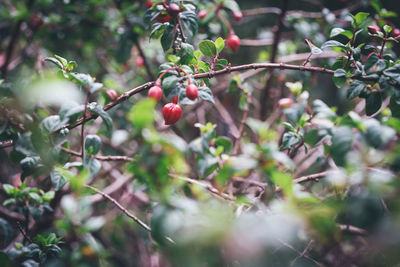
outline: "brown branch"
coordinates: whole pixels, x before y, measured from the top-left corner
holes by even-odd
[[[133,161],[133,158],[126,156],[118,156],[111,155],[107,156],[94,156],[97,160],[104,161]],[[77,157],[83,157],[81,153],[76,151],[71,150],[64,147],[61,147],[61,150],[67,153]]]
[[[288,8],[288,4],[289,0],[282,0],[282,7],[279,15],[277,19],[277,25],[274,29],[274,40],[271,51],[270,62],[274,63],[277,57],[278,47],[283,29],[285,16]],[[273,70],[267,77],[267,81],[264,89],[261,93],[260,102],[261,107],[260,112],[260,117],[263,121],[267,114],[269,108],[271,108],[272,104],[275,99],[270,99],[269,97],[270,93],[270,89],[272,85],[273,79]]]
[[[301,183],[309,181],[317,181],[321,178],[326,176],[328,172],[326,171],[318,173],[309,175],[308,175],[297,178],[292,181],[295,183]]]
[[[124,213],[130,218],[140,225],[141,227],[150,232],[151,232],[151,228],[137,217],[131,213],[124,207],[118,202],[113,198],[107,194],[92,186],[86,184],[84,186],[91,189],[109,200],[116,206]]]
[[[6,55],[4,63],[2,67],[2,78],[4,78],[7,76],[8,66],[11,60],[12,55],[17,41],[21,31],[21,27],[23,22],[24,22],[24,18],[17,21],[17,22],[12,33],[12,35],[9,43],[6,49]],[[34,0],[29,0],[27,4],[27,10],[29,11],[32,7],[34,3]]]
[[[8,147],[13,146],[13,140],[8,140],[4,141],[1,141],[0,144],[0,149],[2,149]]]
[[[139,40],[136,40],[135,43],[139,53],[143,60],[144,64],[147,74],[147,75],[151,80],[155,80],[155,77],[152,72],[148,63],[147,59],[141,46]]]
[[[205,73],[201,73],[191,76],[196,79],[207,78],[211,78],[220,75],[227,74],[233,72],[246,70],[253,69],[279,69],[283,70],[286,69],[302,71],[319,72],[332,75],[334,71],[325,68],[310,66],[305,66],[293,65],[281,63],[255,63],[251,64],[248,64],[231,67],[229,66],[221,70],[207,72]],[[132,96],[148,89],[155,84],[153,80],[128,91],[120,95],[116,100],[112,101],[102,108],[106,111],[123,102],[130,98]],[[98,117],[97,115],[89,114],[85,119],[81,118],[77,120],[75,124],[65,126],[69,129],[75,128],[83,123]]]
[[[221,192],[210,184],[193,179],[192,178],[184,177],[170,173],[169,175],[173,178],[185,181],[191,184],[195,184],[205,188],[213,194],[225,199],[233,201],[237,199],[225,193]]]
[[[239,127],[239,132],[235,139],[234,147],[233,151],[233,155],[236,155],[238,151],[241,137],[242,137],[243,132],[245,123],[249,112],[249,108],[252,101],[251,94],[249,91],[247,94],[247,99],[246,104],[242,117]]]
[[[357,235],[363,235],[363,236],[368,234],[369,233],[365,230],[351,225],[347,225],[340,224],[336,225],[340,228],[340,230],[346,233]]]
[[[27,232],[25,232],[22,226],[18,220],[16,223],[17,227],[22,234],[26,240],[27,240],[31,243],[33,243],[32,239],[27,235]],[[29,229],[27,226],[26,229]]]

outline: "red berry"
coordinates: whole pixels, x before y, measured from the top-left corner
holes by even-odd
[[[227,44],[232,50],[237,51],[240,45],[240,39],[236,34],[232,33],[231,33],[227,41]]]
[[[200,11],[199,11],[198,15],[199,19],[204,19],[206,17],[207,13],[207,11],[206,10],[202,10]]]
[[[278,103],[279,107],[282,108],[288,108],[292,106],[293,102],[293,100],[289,98],[283,98],[279,100]]]
[[[111,89],[109,90],[108,91],[107,89],[106,94],[109,98],[109,99],[114,100],[118,98],[118,94],[115,90]]]
[[[157,17],[157,21],[161,23],[169,22],[171,20],[171,16],[167,15],[160,15]]]
[[[155,85],[156,86],[151,87],[148,92],[148,97],[153,99],[157,101],[157,102],[160,101],[161,98],[163,94],[163,92],[161,88],[159,86]]]
[[[145,6],[146,4],[146,7],[147,9],[152,8],[153,4],[153,2],[149,0],[147,0]]]
[[[197,99],[198,95],[198,89],[195,84],[192,83],[190,84],[186,87],[186,95],[189,99],[193,101]]]
[[[236,12],[233,12],[234,18],[236,21],[240,21],[243,17],[243,16],[242,12],[238,11],[234,11]]]
[[[176,123],[180,118],[182,114],[182,110],[178,104],[172,103],[168,103],[163,107],[163,111],[162,112],[165,122],[166,125],[170,125]]]
[[[168,7],[167,9],[168,13],[172,15],[177,15],[180,11],[181,13],[181,9],[180,6],[174,3],[171,3]]]
[[[381,31],[379,26],[375,25],[371,25],[373,26],[368,26],[367,28],[369,33],[372,34],[379,34],[377,33]]]
[[[398,39],[396,38],[400,38],[400,29],[396,28],[394,28],[391,34],[392,34],[392,37]]]
[[[144,59],[140,56],[139,55],[136,59],[136,66],[141,67],[145,66],[144,65]]]
[[[179,99],[179,98],[180,97],[176,96],[172,98],[172,103],[177,104]]]

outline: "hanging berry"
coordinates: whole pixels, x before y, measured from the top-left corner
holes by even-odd
[[[162,112],[165,122],[166,125],[170,125],[176,123],[180,118],[182,114],[182,110],[180,106],[178,104],[174,103],[168,103],[163,107],[163,111]]]

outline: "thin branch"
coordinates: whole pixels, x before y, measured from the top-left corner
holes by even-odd
[[[326,176],[328,172],[326,171],[318,173],[309,175],[308,175],[297,178],[293,180],[295,184],[296,183],[301,183],[309,181],[317,181],[321,178]]]
[[[206,189],[212,193],[216,195],[225,199],[233,201],[237,199],[236,198],[229,195],[220,191],[209,184],[204,182],[199,181],[194,179],[173,174],[170,173],[169,175],[173,178],[185,181],[191,184],[195,184],[205,188]]]
[[[0,142],[0,149],[2,149],[8,147],[13,146],[13,140],[8,140]]]
[[[365,230],[351,225],[347,225],[340,224],[336,225],[340,228],[340,230],[346,233],[357,235],[361,235],[363,236],[368,234],[369,233]]]
[[[22,234],[26,240],[27,240],[31,243],[33,243],[31,238],[28,236],[26,231],[24,231],[24,230],[20,222],[18,221],[17,220],[16,224],[19,230]],[[26,227],[26,230],[29,229],[30,228]]]
[[[109,200],[116,206],[124,213],[130,218],[140,225],[141,227],[150,232],[151,232],[151,228],[137,217],[131,213],[124,207],[118,202],[113,198],[107,194],[92,186],[86,184],[84,186],[91,189]]]
[[[17,22],[12,33],[12,35],[9,43],[6,49],[5,58],[4,65],[3,63],[2,70],[2,78],[4,78],[7,76],[8,66],[11,60],[12,55],[17,41],[20,34],[22,23],[24,22],[24,18],[17,21]],[[27,9],[29,12],[34,3],[34,0],[29,0],[27,4]]]
[[[277,24],[274,30],[274,40],[271,51],[270,62],[274,63],[276,60],[278,51],[278,47],[281,37],[282,32],[284,27],[284,21],[285,17],[288,7],[288,0],[282,0],[282,7],[279,15],[277,19]],[[267,77],[267,81],[265,87],[261,93],[260,102],[261,106],[260,113],[260,119],[264,120],[270,107],[274,100],[275,99],[269,99],[270,89],[272,85],[273,79],[273,70]]]
[[[143,60],[146,71],[148,76],[151,80],[155,80],[155,77],[152,72],[148,63],[147,59],[141,46],[139,40],[136,40],[135,43],[139,53]]]
[[[187,42],[187,38],[185,37],[182,24],[180,16],[182,15],[180,14],[179,13],[178,18],[179,31],[183,42],[185,43]]]
[[[324,68],[311,66],[304,66],[294,65],[282,63],[254,63],[252,64],[248,64],[231,67],[229,66],[221,70],[207,72],[193,75],[192,78],[196,79],[207,78],[211,78],[220,75],[227,74],[233,72],[246,70],[253,69],[279,69],[284,70],[286,69],[302,71],[318,72],[333,75],[335,71]],[[132,96],[148,89],[155,84],[153,80],[128,91],[120,95],[116,100],[112,101],[102,108],[106,111],[123,102],[130,98]],[[75,124],[66,126],[69,130],[77,127],[83,123],[98,117],[97,115],[89,114],[85,119],[81,118],[77,120]]]
[[[241,137],[242,137],[243,132],[245,123],[246,122],[249,111],[250,108],[249,108],[252,101],[251,93],[249,91],[247,94],[247,99],[246,104],[239,127],[239,132],[235,139],[234,147],[233,151],[233,155],[236,155],[238,151]]]
[[[97,160],[104,161],[133,161],[133,158],[126,156],[118,156],[111,155],[107,156],[94,156]],[[61,150],[67,153],[77,157],[82,157],[81,153],[76,151],[71,150],[64,147],[61,147]]]
[[[88,101],[89,101],[90,91],[87,87],[85,87],[86,91],[86,97],[84,107],[83,116],[83,120],[85,120],[86,116]],[[82,123],[81,132],[81,157],[85,156],[84,155],[84,149],[85,151],[84,144],[84,127],[85,125],[86,124]]]

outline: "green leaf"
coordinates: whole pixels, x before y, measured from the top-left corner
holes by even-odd
[[[333,40],[330,40],[326,42],[321,46],[322,51],[323,50],[326,48],[331,47],[345,47],[345,45],[337,41]]]
[[[344,29],[340,28],[333,28],[331,31],[330,35],[329,37],[331,38],[340,34],[345,31]]]
[[[101,117],[106,126],[107,130],[107,134],[110,135],[112,131],[112,120],[109,114],[105,111],[104,111],[102,106],[96,103],[90,103],[92,104],[88,105],[88,110],[93,113]]]
[[[52,115],[42,120],[42,121],[40,124],[40,128],[42,132],[42,133],[47,135],[51,134],[62,127],[66,121],[64,122],[60,121],[60,117],[57,115]]]
[[[172,46],[174,31],[174,26],[170,24],[169,24],[165,29],[163,34],[161,38],[161,44],[164,51],[165,51],[169,50]]]
[[[182,43],[181,45],[181,49],[180,49],[178,54],[180,58],[180,64],[184,64],[185,65],[190,64],[194,57],[194,49],[192,45],[186,43]]]
[[[63,69],[67,69],[68,63],[68,61],[64,58],[60,56],[56,55],[53,56],[56,58],[60,63],[61,61],[61,63],[63,67]]]
[[[285,132],[282,138],[282,143],[280,147],[280,150],[289,149],[293,147],[294,145],[298,144],[301,140],[302,139],[300,135],[299,135],[294,132],[288,131],[290,132]]]
[[[366,113],[369,117],[370,116],[377,112],[380,108],[382,104],[382,97],[381,93],[377,92],[379,93],[372,93],[367,96],[366,101]]]
[[[352,129],[346,126],[342,126],[344,127],[340,127],[333,133],[331,149],[331,154],[333,159],[338,166],[344,166],[345,164],[345,159],[348,152],[350,151],[353,137]]]
[[[180,90],[179,89],[178,83],[182,79],[176,76],[168,76],[162,80],[162,88],[164,93],[167,98],[171,98],[178,95]]]
[[[236,1],[232,0],[224,0],[223,3],[224,7],[229,9],[234,12],[236,12],[240,11],[240,8]]]
[[[68,178],[63,175],[62,172],[61,173],[57,167],[50,172],[50,176],[52,184],[52,187],[57,191],[63,188],[64,185],[68,182]]]
[[[351,83],[349,88],[347,91],[347,98],[349,99],[353,99],[359,96],[362,91],[363,93],[364,88],[366,87],[365,83],[364,83],[360,81],[356,80]]]
[[[383,28],[384,30],[388,35],[391,31],[392,33],[392,27],[388,25],[384,25]]]
[[[151,99],[147,99],[147,98],[139,101],[135,104],[127,115],[129,120],[134,126],[135,127],[140,129],[146,127],[150,125],[154,122],[154,110],[156,103]]]
[[[15,266],[7,254],[8,253],[2,252],[0,252],[0,262],[2,265],[2,267],[11,267]]]
[[[210,102],[214,104],[215,103],[212,92],[210,88],[206,87],[203,86],[198,88],[199,97],[204,100]]]
[[[214,42],[213,42],[209,40],[205,40],[201,42],[200,41],[199,47],[200,51],[207,57],[208,57],[212,58],[216,56],[217,50],[216,46],[215,46]]]
[[[369,119],[364,122],[365,127],[366,125],[365,137],[369,145],[370,145],[375,148],[379,148],[385,145],[391,141],[396,136],[396,132],[393,128],[386,126],[382,125],[375,119]]]
[[[347,75],[346,71],[343,69],[336,69],[333,76],[333,81],[338,88],[340,88],[346,83]]]
[[[286,174],[286,173],[279,171],[274,171],[270,174],[270,178],[272,182],[273,183],[281,188],[285,195],[289,197],[293,195],[293,188],[292,181],[291,177]]]
[[[50,62],[54,64],[61,69],[63,69],[63,65],[58,59],[51,57],[47,57],[43,60]]]
[[[89,175],[90,177],[94,177],[100,170],[102,165],[101,166],[101,162],[94,158],[90,157],[88,157],[85,155],[83,162],[84,163],[84,167],[89,170]]]
[[[85,152],[89,155],[95,155],[100,151],[102,143],[100,137],[96,135],[87,135],[85,138],[84,146],[85,148]]]
[[[5,192],[9,195],[10,195],[11,191],[15,188],[11,185],[9,184],[3,184],[3,188]]]
[[[352,14],[351,16],[353,19],[353,24],[352,22],[353,27],[357,28],[357,27],[361,26],[361,25],[366,19],[369,15],[369,13],[361,12],[360,12],[353,16]]]
[[[5,246],[6,245],[10,242],[12,241],[13,233],[14,232],[12,227],[11,226],[5,219],[1,218],[0,219],[0,227],[2,234],[3,237],[5,237],[0,243],[1,246]],[[0,255],[0,262],[2,266],[13,266],[11,265],[4,265],[5,263],[5,261],[1,254]]]
[[[225,42],[223,38],[219,37],[215,40],[215,42],[214,43],[216,48],[219,53],[222,51],[225,45]]]
[[[224,153],[229,153],[232,147],[232,141],[228,137],[220,136],[215,139],[215,145],[216,147],[220,146],[223,147],[224,151]]]
[[[127,62],[129,60],[131,56],[131,52],[133,44],[131,37],[132,33],[131,30],[125,29],[125,30],[119,37],[115,51],[115,57],[116,61],[120,64]]]
[[[36,202],[39,203],[41,202],[41,198],[37,193],[33,192],[31,192],[30,194],[29,192],[29,197]]]
[[[53,191],[49,191],[47,192],[42,196],[42,200],[46,202],[47,202],[51,201],[54,197],[55,196],[55,192]]]

